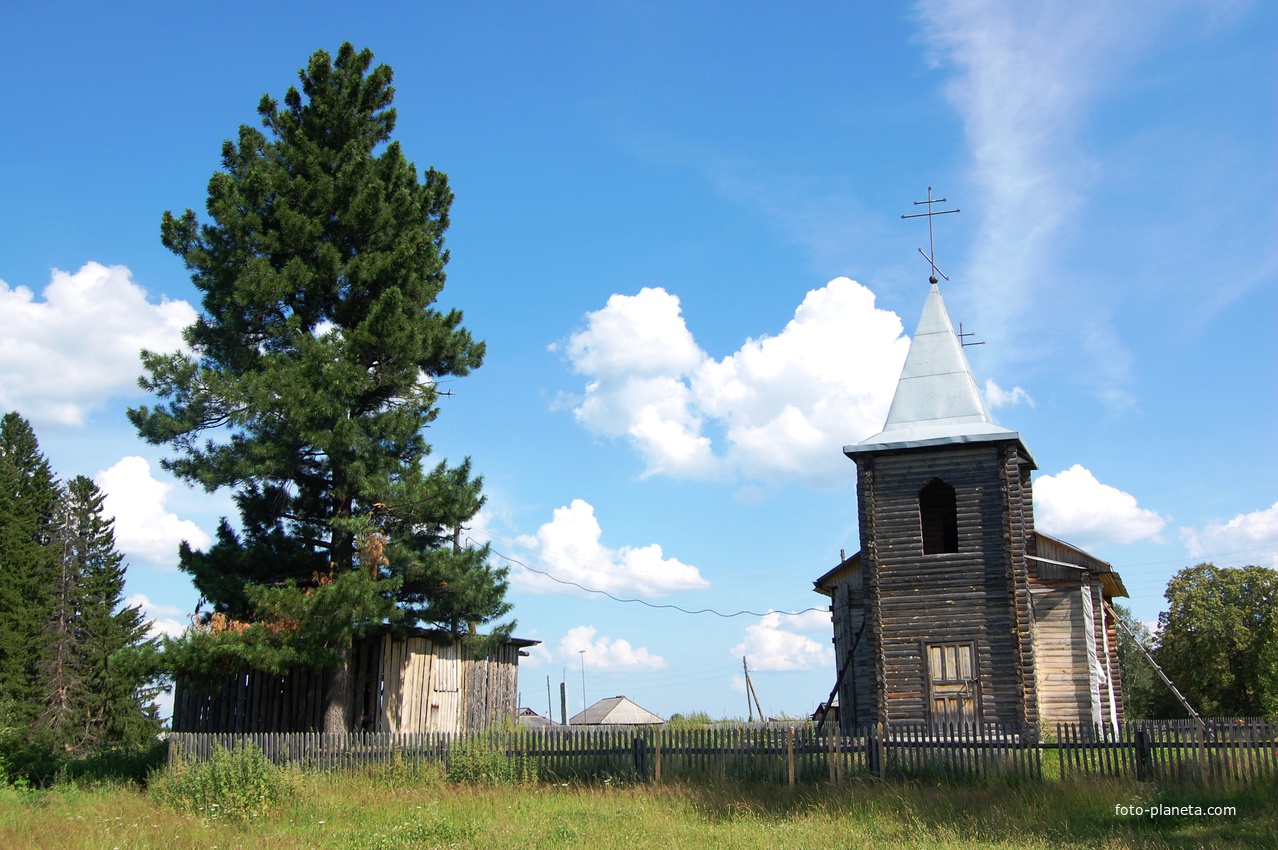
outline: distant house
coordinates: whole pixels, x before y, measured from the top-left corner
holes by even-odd
[[[517,710],[515,721],[518,727],[522,729],[539,730],[558,726],[554,721],[538,714],[533,709],[526,707],[522,707]]]
[[[569,726],[659,725],[665,723],[664,719],[638,705],[624,696],[616,696],[611,698],[602,699],[570,719]]]
[[[217,682],[197,684],[180,677],[175,684],[173,732],[337,732],[356,730],[380,732],[466,732],[495,727],[516,719],[518,660],[536,640],[506,639],[483,657],[475,658],[462,641],[447,633],[424,629],[393,632],[389,627],[356,643],[347,673],[350,700],[338,705],[337,716],[346,718],[339,724],[332,722],[334,671],[299,668],[282,675],[253,670],[232,674]]]
[[[1112,566],[1073,546],[1035,530],[1030,474],[1037,464],[1017,432],[997,425],[990,416],[934,278],[882,432],[843,449],[857,465],[857,496],[861,550],[815,581],[816,591],[830,597],[836,655],[838,720],[845,731],[877,722],[966,723],[993,721],[1028,727],[1061,721],[1117,725],[1123,718],[1115,625],[1108,602],[1128,594]]]

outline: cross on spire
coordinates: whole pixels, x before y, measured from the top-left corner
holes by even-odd
[[[928,199],[912,202],[916,206],[927,204],[927,212],[914,214],[902,215],[901,219],[908,219],[922,217],[928,217],[929,237],[929,253],[924,253],[920,247],[918,252],[928,261],[932,271],[928,281],[932,284],[938,283],[937,275],[946,280],[950,279],[937,266],[934,261],[933,216],[961,212],[958,208],[947,210],[934,210],[932,205],[947,202],[946,198],[932,199],[932,187],[928,186]]]

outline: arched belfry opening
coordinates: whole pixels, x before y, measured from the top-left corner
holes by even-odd
[[[918,497],[923,547],[923,554],[929,555],[959,552],[957,505],[955,489],[940,478],[934,477],[919,491]]]

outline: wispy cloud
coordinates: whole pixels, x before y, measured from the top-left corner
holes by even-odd
[[[1219,559],[1218,566],[1231,565],[1241,563],[1263,565],[1278,569],[1278,501],[1270,507],[1238,515],[1225,522],[1209,523],[1201,529],[1182,528],[1180,533],[1193,558]]]
[[[1090,361],[1088,372],[1099,395],[1118,406],[1129,402],[1130,357],[1106,313],[1107,294],[1077,280],[1063,287],[1059,252],[1067,232],[1086,206],[1097,165],[1079,138],[1087,131],[1089,114],[1122,67],[1139,55],[1162,15],[1158,4],[1139,2],[1127,4],[1062,0],[1028,4],[1005,0],[971,3],[924,0],[917,6],[924,36],[936,65],[955,70],[945,92],[964,124],[970,157],[970,183],[975,196],[967,207],[977,210],[979,233],[971,255],[970,277],[980,282],[971,295],[987,338],[997,340],[990,357],[1023,360],[1035,353],[1028,336],[1017,336],[1025,315],[1071,316],[1070,329],[1087,328],[1088,333],[1075,337]],[[1037,323],[1034,339],[1042,349],[1042,323]]]

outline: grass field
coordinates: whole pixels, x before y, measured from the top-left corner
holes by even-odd
[[[354,848],[373,850],[400,848],[693,848],[854,848],[869,847],[946,848],[1278,848],[1278,796],[1272,788],[1233,792],[1173,791],[1101,781],[1000,786],[939,786],[914,783],[862,782],[831,788],[789,790],[762,786],[644,786],[509,784],[492,786],[449,783],[438,776],[409,776],[402,771],[384,770],[365,774],[287,773],[285,799],[261,816],[237,820],[183,812],[134,785],[59,786],[39,792],[0,787],[0,848],[161,848],[165,850],[251,848]],[[1116,816],[1115,806],[1155,805],[1234,806],[1232,816]]]

